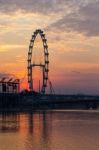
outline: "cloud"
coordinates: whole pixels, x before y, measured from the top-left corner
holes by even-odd
[[[0,0],[0,11],[4,13],[9,12],[7,13],[12,13],[17,11],[20,10],[24,12],[38,12],[43,13],[47,12],[46,13],[50,12],[50,13],[54,11],[60,10],[61,9],[62,11],[62,7],[61,6],[66,2],[63,0],[61,3],[60,0],[50,0],[52,1],[46,0],[20,0],[22,1],[18,0]],[[67,4],[69,1],[70,0],[67,0]],[[57,8],[56,6],[57,4]]]
[[[5,45],[0,45],[0,52],[4,52],[8,51],[12,49],[16,49],[25,48],[27,46],[25,45],[14,45],[16,44],[10,45],[12,44],[9,45],[5,44],[7,45],[3,44]]]
[[[30,13],[33,14],[39,14],[39,15],[43,14],[43,16],[36,16],[36,18],[33,24],[35,24],[36,21],[38,25],[39,24],[41,24],[36,20],[40,20],[41,23],[42,21],[43,20],[47,20],[43,17],[45,16],[50,17],[52,18],[48,21],[49,25],[47,24],[48,28],[47,26],[48,31],[52,26],[54,29],[62,30],[67,32],[71,31],[80,32],[85,34],[89,36],[98,36],[99,34],[99,22],[97,18],[99,18],[99,0],[90,0],[66,0],[61,0],[63,1],[57,0],[14,0],[0,0],[0,14],[5,14],[9,15],[18,16],[18,12],[19,14],[20,12],[26,14]],[[5,18],[5,20],[1,20],[0,23],[0,28],[2,29],[6,27],[9,23],[12,24],[11,21],[7,20],[9,18]],[[23,17],[21,22],[25,22],[26,21]],[[29,16],[24,17],[27,18],[31,16]],[[51,22],[53,24],[50,26]]]
[[[80,5],[78,10],[73,12],[69,14],[65,14],[61,19],[54,23],[50,26],[48,27],[51,28],[63,31],[65,32],[66,31],[71,32],[71,31],[75,32],[82,33],[88,36],[99,36],[99,18],[98,20],[99,16],[99,0],[92,2],[90,2],[86,5]]]
[[[65,8],[65,11],[68,12],[68,10],[66,8],[70,8],[68,9],[73,8],[71,9],[76,8],[80,5],[84,5],[90,0],[83,0],[85,1],[81,0],[80,1],[78,0],[61,0],[63,1],[57,0],[0,0],[0,12],[7,13],[5,12],[9,13],[13,13],[19,10],[24,12],[28,12],[47,13],[45,14],[49,13],[58,12],[62,12],[64,9]]]

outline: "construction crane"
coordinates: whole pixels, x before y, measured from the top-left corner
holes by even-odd
[[[51,94],[55,94],[54,87],[53,89],[52,83],[53,82],[49,81],[50,93]]]
[[[12,78],[10,78],[7,82],[9,83],[10,82],[14,79]]]
[[[4,82],[6,78],[7,77],[3,77],[0,81],[0,83]]]

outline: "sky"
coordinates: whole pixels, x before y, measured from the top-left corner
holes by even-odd
[[[27,57],[31,36],[36,29],[42,29],[46,35],[48,41],[49,51],[49,62],[50,60],[49,69],[49,77],[53,85],[55,93],[63,94],[99,94],[99,33],[99,0],[0,0],[0,65],[0,77],[6,76],[10,76],[12,75],[21,79],[22,82],[24,78],[24,83],[21,84],[21,88],[28,88],[27,81]],[[41,45],[39,39],[36,44]],[[39,51],[37,55],[40,55]]]

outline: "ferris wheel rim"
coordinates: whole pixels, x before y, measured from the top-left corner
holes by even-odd
[[[49,56],[48,49],[47,38],[46,40],[44,32],[40,29],[36,29],[38,30],[35,30],[33,34],[31,39],[30,40],[29,48],[28,55],[28,79],[29,87],[30,91],[33,91],[33,84],[32,80],[33,82],[32,77],[32,68],[33,66],[32,61],[32,57],[34,45],[34,43],[38,34],[39,34],[43,43],[44,57],[44,67],[43,65],[44,69],[43,67],[44,71],[43,78],[43,83],[42,87],[41,92],[42,93],[44,94],[47,86],[48,77],[49,67]],[[39,65],[40,67],[40,64]]]

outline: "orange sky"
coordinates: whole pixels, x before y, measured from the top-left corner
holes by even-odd
[[[98,94],[99,88],[99,27],[99,20],[98,22],[99,14],[99,0],[94,1],[90,0],[84,1],[72,0],[68,1],[62,0],[61,2],[58,0],[50,0],[52,1],[44,0],[27,0],[25,1],[13,0],[12,4],[9,0],[4,1],[0,0],[0,65],[0,76],[8,74],[14,75],[22,80],[25,76],[25,83],[22,84],[22,87],[27,88],[27,57],[29,44],[32,33],[38,28],[43,29],[45,33],[48,40],[49,51],[50,57],[49,56],[50,64],[50,68],[49,77],[52,82],[55,89],[56,93],[61,93],[92,94]],[[43,51],[42,44],[39,39],[39,49]],[[39,57],[41,56],[41,52],[38,52]],[[33,49],[36,50],[36,47]]]

